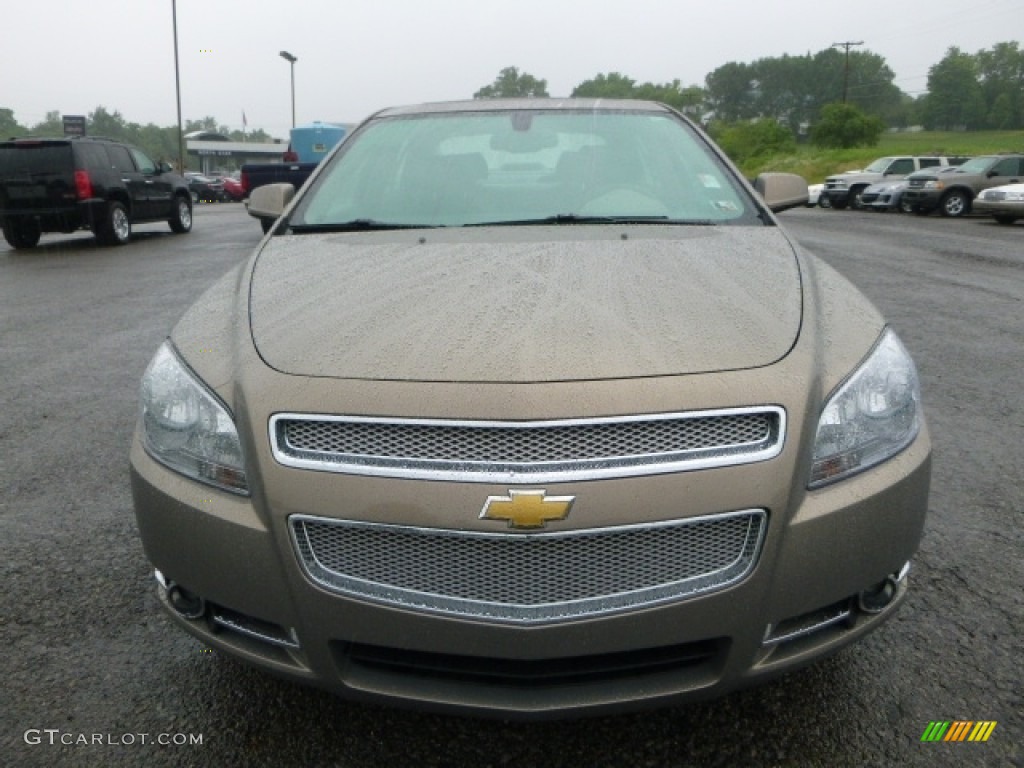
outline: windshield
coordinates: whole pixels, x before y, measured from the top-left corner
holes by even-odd
[[[759,223],[754,206],[729,170],[721,164],[691,127],[670,114],[644,112],[538,110],[443,113],[379,118],[371,122],[348,140],[301,200],[290,220],[292,230],[390,226],[459,226],[548,222],[573,223],[616,221],[702,223]]]
[[[894,158],[890,157],[884,157],[874,161],[864,169],[864,172],[873,173],[881,173],[887,170],[887,169],[892,162]]]
[[[967,161],[958,167],[958,172],[969,174],[977,174],[985,172],[992,163],[993,157],[977,157]]]

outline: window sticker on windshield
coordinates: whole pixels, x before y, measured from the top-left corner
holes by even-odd
[[[736,203],[730,200],[719,200],[712,203],[719,210],[732,213],[739,212],[739,208]]]
[[[708,174],[698,174],[699,179],[705,188],[714,189],[722,188],[719,181],[715,176]]]

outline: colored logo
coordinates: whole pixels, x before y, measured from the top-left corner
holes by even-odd
[[[510,528],[544,528],[548,521],[561,520],[566,518],[575,499],[573,496],[558,496],[546,497],[544,490],[528,490],[524,491],[510,490],[508,496],[488,496],[479,519],[505,520]]]
[[[922,742],[960,742],[964,741],[983,742],[988,740],[997,724],[997,721],[931,721],[920,738]]]

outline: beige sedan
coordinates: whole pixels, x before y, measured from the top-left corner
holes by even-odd
[[[981,192],[974,200],[973,209],[975,213],[991,215],[998,223],[1010,225],[1019,219],[1024,218],[1024,184],[1010,184],[990,188]]]
[[[279,218],[250,259],[212,286],[178,323],[145,372],[131,462],[136,514],[161,600],[177,624],[213,648],[298,682],[321,686],[351,698],[510,718],[569,716],[710,697],[813,661],[880,627],[905,598],[927,508],[931,450],[914,365],[897,336],[863,295],[834,271],[796,246],[771,212],[806,202],[803,180],[778,173],[761,177],[755,192],[699,129],[670,108],[646,102],[545,100],[453,103],[384,110],[360,126],[323,162],[300,195],[288,186],[257,189],[255,202]]]

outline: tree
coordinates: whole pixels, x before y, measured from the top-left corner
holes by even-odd
[[[493,84],[483,87],[473,95],[474,99],[511,98],[521,97],[548,97],[547,80],[539,80],[527,73],[520,73],[516,67],[506,67],[500,71]]]
[[[182,132],[186,134],[199,131],[217,133],[221,133],[221,128],[215,118],[211,116],[207,116],[200,120],[189,119],[185,121]]]
[[[595,78],[583,82],[576,86],[570,95],[575,98],[614,98],[625,99],[636,98],[635,93],[636,88],[634,80],[618,72],[613,72],[606,74],[598,74]]]
[[[13,110],[5,108],[0,108],[0,140],[23,135],[27,133],[27,129],[20,125],[15,119]]]
[[[985,100],[977,75],[977,64],[975,58],[956,47],[951,47],[944,58],[929,69],[928,82],[928,92],[923,111],[924,124],[926,128],[937,130],[978,129],[985,125]]]
[[[88,115],[87,124],[87,131],[88,135],[100,136],[123,141],[132,141],[134,132],[130,130],[119,111],[109,112],[102,106],[97,106],[93,112]]]
[[[177,126],[161,127],[151,123],[144,126],[135,126],[134,135],[131,143],[137,144],[141,148],[158,161],[177,162],[178,155]]]
[[[30,133],[36,136],[63,136],[63,120],[59,111],[48,111],[43,121],[31,127]]]
[[[696,111],[702,106],[704,99],[704,91],[698,86],[683,87],[678,79],[666,84],[645,83],[637,85],[635,80],[617,72],[606,74],[599,74],[594,78],[577,85],[571,93],[571,97],[588,98],[639,99],[660,102],[682,111]]]
[[[716,119],[730,123],[761,118],[770,118],[786,124],[795,133],[801,133],[807,125],[815,120],[825,105],[839,100],[844,92],[845,56],[833,47],[811,55],[764,58],[748,64],[731,62],[711,72],[705,80],[707,101]],[[894,73],[876,53],[853,51],[849,59],[849,102],[860,107],[863,112],[876,115],[892,122],[906,123],[906,108],[901,90],[893,84]]]
[[[833,103],[822,108],[820,120],[811,127],[811,142],[817,146],[828,148],[849,148],[861,146],[875,146],[885,128],[884,122],[876,116],[866,114],[853,104]]]
[[[750,119],[758,116],[754,107],[755,73],[749,64],[730,62],[718,68],[706,76],[705,85],[708,106],[713,111],[715,119],[727,122],[734,122],[745,119]]]
[[[985,103],[986,127],[1004,130],[1024,128],[1024,50],[1020,50],[1018,42],[1014,41],[995,45],[991,50],[981,50],[975,55],[976,69]]]
[[[678,79],[666,84],[643,83],[635,89],[635,98],[659,102],[685,112],[696,112],[702,109],[704,101],[704,90],[698,86],[683,87]]]

